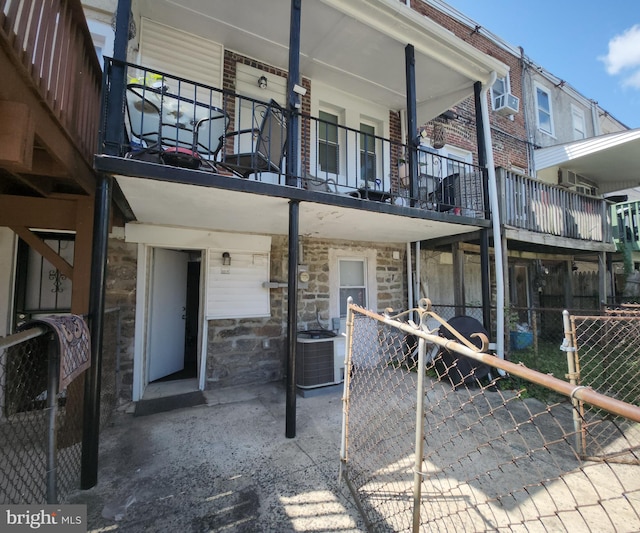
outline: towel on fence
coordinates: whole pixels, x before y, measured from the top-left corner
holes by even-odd
[[[27,329],[34,326],[43,325],[51,329],[57,335],[60,361],[59,384],[59,391],[64,390],[77,376],[90,367],[91,363],[91,346],[89,329],[84,319],[77,315],[52,315],[37,318],[26,323],[21,329]]]

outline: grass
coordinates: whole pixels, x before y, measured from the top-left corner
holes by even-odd
[[[510,351],[509,360],[514,363],[521,363],[531,369],[566,381],[568,370],[566,353],[560,350],[559,343],[539,342],[537,352],[532,345],[524,350]],[[512,389],[523,390],[522,398],[531,397],[547,403],[554,403],[566,399],[566,397],[541,385],[535,384],[524,379],[513,376],[509,376],[500,382],[500,389]]]

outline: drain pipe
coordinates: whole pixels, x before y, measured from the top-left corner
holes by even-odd
[[[504,274],[500,217],[496,176],[487,100],[487,92],[498,77],[494,70],[491,75],[490,80],[482,86],[480,102],[486,146],[489,198],[493,234],[496,284],[496,351],[499,358],[504,359],[504,306],[505,302],[504,287]]]
[[[407,285],[408,305],[407,310],[414,308],[413,287],[412,264],[411,244],[412,243],[408,242],[406,244],[406,251]]]
[[[421,298],[420,290],[421,284],[421,267],[420,269],[421,261],[421,246],[420,241],[416,241],[415,246],[416,267],[415,272],[415,276],[416,280],[414,285],[416,289],[416,293],[414,298],[414,302],[419,302]]]

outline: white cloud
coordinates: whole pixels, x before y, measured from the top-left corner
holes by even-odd
[[[626,68],[640,67],[640,25],[635,25],[620,34],[613,37],[609,42],[609,51],[607,55],[600,58],[605,64],[608,73],[614,75]]]
[[[640,69],[630,76],[628,76],[622,83],[623,87],[628,87],[634,89],[640,89]]]

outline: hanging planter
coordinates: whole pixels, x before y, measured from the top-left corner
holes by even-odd
[[[432,143],[433,148],[438,149],[442,149],[445,145],[445,128],[443,123],[439,122],[435,122],[433,126]]]

